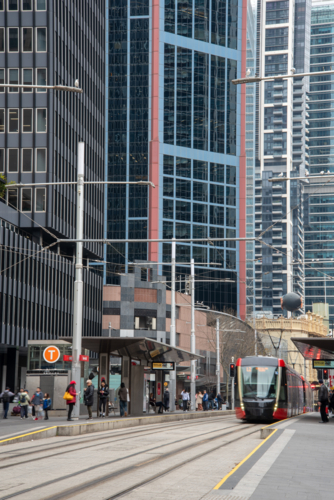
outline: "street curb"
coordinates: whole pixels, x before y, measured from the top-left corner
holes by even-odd
[[[133,427],[169,422],[187,420],[195,420],[204,418],[217,417],[216,411],[212,412],[199,412],[193,413],[161,415],[161,416],[154,415],[150,417],[139,416],[114,420],[109,420],[85,423],[81,423],[70,425],[56,425],[49,428],[39,430],[1,440],[0,441],[0,446],[18,443],[28,441],[60,436],[77,436],[79,435]],[[218,413],[222,418],[234,414],[234,410],[228,410]]]

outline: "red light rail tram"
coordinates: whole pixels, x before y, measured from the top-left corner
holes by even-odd
[[[237,418],[249,421],[265,421],[265,422],[284,419],[296,415],[312,411],[312,391],[310,383],[305,380],[299,373],[286,364],[284,360],[278,358],[261,356],[251,356],[243,358],[238,358],[236,365],[236,372],[234,381],[235,385],[235,406]]]

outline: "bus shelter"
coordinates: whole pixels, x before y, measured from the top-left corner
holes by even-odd
[[[153,392],[157,401],[163,401],[164,390],[168,386],[170,371],[175,369],[177,364],[203,358],[201,356],[179,348],[144,337],[82,337],[82,348],[98,354],[99,358],[99,366],[98,379],[100,385],[102,378],[109,380],[109,356],[119,356],[121,360],[121,379],[129,390],[129,412],[133,415],[143,414],[149,393]],[[58,340],[66,341],[72,344],[72,337],[62,337]]]

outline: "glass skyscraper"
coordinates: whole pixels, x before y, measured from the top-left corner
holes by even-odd
[[[246,23],[247,1],[243,0],[157,0],[140,2],[120,0],[109,0],[108,81],[108,181],[154,181],[155,189],[143,185],[108,187],[106,237],[113,239],[141,239],[233,238],[245,236],[246,189],[245,176],[245,96],[231,81],[246,71]],[[196,298],[215,308],[232,308],[245,316],[246,298],[245,243],[227,242],[210,242],[204,240],[198,243],[178,242],[176,248],[178,286],[184,290],[185,277],[190,274],[190,259],[194,257],[196,270]],[[170,281],[171,243],[118,243],[114,241],[107,246],[106,283],[118,283],[120,272],[132,272],[134,260],[147,260],[162,263],[160,271]]]
[[[307,212],[305,219],[305,257],[307,264],[305,268],[306,282],[306,310],[311,309],[313,302],[329,303],[330,329],[334,319],[334,284],[329,277],[334,276],[334,263],[333,259],[334,241],[334,200],[333,181],[328,178],[320,181],[315,180],[305,187]],[[334,75],[312,76],[310,82],[309,104],[310,154],[310,175],[329,171],[334,173]],[[311,43],[311,71],[332,71],[334,58],[334,2],[327,1],[325,2],[315,2],[312,8]]]

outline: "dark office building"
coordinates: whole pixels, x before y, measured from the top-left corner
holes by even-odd
[[[71,0],[65,1],[47,0],[0,0],[0,83],[17,84],[65,85],[73,87],[77,78],[83,94],[50,90],[8,87],[0,90],[0,175],[16,183],[41,183],[42,185],[19,188],[10,185],[0,203],[0,315],[1,365],[9,366],[11,360],[6,360],[7,347],[11,346],[24,354],[28,339],[54,339],[59,334],[71,334],[72,324],[74,265],[74,244],[54,245],[50,250],[42,250],[55,241],[55,237],[72,239],[76,237],[76,185],[43,186],[43,183],[77,181],[77,145],[79,141],[85,142],[85,181],[104,181],[105,71],[105,1]],[[85,307],[83,327],[83,335],[99,335],[101,326],[102,280],[95,274],[85,268]],[[103,238],[104,185],[85,185],[84,238]],[[99,260],[103,255],[102,244],[84,244],[85,267],[92,260]],[[12,387],[20,373],[14,376],[8,374],[7,381]]]

